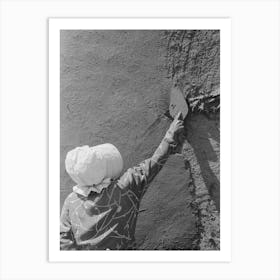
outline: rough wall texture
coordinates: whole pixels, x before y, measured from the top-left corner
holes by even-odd
[[[197,218],[198,232],[197,249],[206,250],[215,250],[220,248],[220,218],[219,214],[220,204],[220,159],[219,155],[220,147],[220,117],[219,113],[220,109],[220,34],[218,30],[185,30],[183,31],[165,31],[165,37],[168,41],[167,54],[167,65],[169,75],[173,82],[180,86],[192,111],[186,122],[186,128],[188,137],[183,150],[183,154],[187,167],[190,171],[191,177],[189,188],[193,190],[193,198],[192,207]]]
[[[61,31],[61,198],[61,205],[74,184],[66,173],[64,167],[64,161],[67,151],[79,145],[94,145],[109,142],[117,146],[122,154],[127,168],[151,156],[170,125],[170,120],[165,116],[169,103],[169,91],[174,81],[181,87],[192,109],[186,124],[188,135],[182,154],[171,156],[166,165],[150,186],[142,201],[137,225],[136,234],[139,249],[219,249],[219,37],[218,31],[138,31]]]
[[[220,79],[220,35],[219,30],[203,30],[198,31],[194,30],[182,30],[180,31],[166,31],[165,35],[168,42],[167,51],[167,64],[169,76],[182,88],[191,108],[193,112],[212,112],[214,113],[219,111]]]

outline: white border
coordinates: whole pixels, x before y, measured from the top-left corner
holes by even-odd
[[[103,18],[87,19],[61,19],[55,18],[49,20],[49,261],[56,262],[66,261],[67,262],[113,262],[117,261],[136,262],[226,262],[231,261],[231,202],[230,195],[231,191],[230,187],[231,183],[231,93],[231,75],[230,71],[231,59],[231,52],[230,48],[231,44],[231,20],[226,18],[220,19],[194,19],[178,18],[174,19],[152,18],[147,19],[137,18],[113,18],[107,19]],[[221,92],[221,201],[220,211],[221,215],[221,251],[60,251],[59,246],[59,215],[60,209],[59,202],[59,161],[60,154],[59,152],[60,126],[59,122],[60,116],[60,32],[61,29],[167,29],[220,29],[221,33],[221,64],[220,73],[221,82],[220,86]]]

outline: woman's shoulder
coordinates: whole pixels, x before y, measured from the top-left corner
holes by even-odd
[[[78,199],[80,199],[80,196],[75,192],[73,191],[69,194],[68,195],[65,200],[65,204],[71,203],[77,200]]]

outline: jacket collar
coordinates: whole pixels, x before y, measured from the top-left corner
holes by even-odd
[[[81,195],[85,197],[88,197],[91,191],[92,192],[101,193],[102,190],[108,187],[111,183],[111,178],[106,178],[108,179],[104,179],[101,183],[97,185],[87,186],[81,186],[77,185],[73,187],[73,192],[74,192]]]

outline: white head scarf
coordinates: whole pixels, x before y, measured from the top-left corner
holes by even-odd
[[[98,192],[109,185],[111,180],[119,177],[123,168],[123,160],[121,155],[117,148],[113,145],[108,143],[106,144],[99,145],[92,147],[86,146],[78,147],[68,152],[66,156],[65,164],[66,170],[70,176],[77,184],[73,189],[75,191],[79,190],[83,190],[83,192],[86,197],[91,190]],[[86,193],[84,193],[86,189]]]

